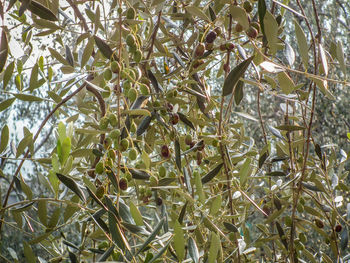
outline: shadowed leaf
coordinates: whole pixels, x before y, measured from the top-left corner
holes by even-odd
[[[233,89],[241,77],[243,77],[245,72],[247,69],[252,60],[253,60],[254,56],[253,56],[242,62],[231,71],[226,78],[224,82],[222,95],[225,96],[229,95],[232,93]]]
[[[223,166],[223,163],[221,163],[212,170],[202,177],[201,180],[202,184],[204,184],[212,180],[220,171]]]
[[[60,181],[76,194],[84,202],[86,202],[86,199],[83,192],[73,179],[69,177],[59,173],[56,173],[57,176]]]
[[[56,16],[51,10],[39,3],[35,1],[31,0],[29,5],[28,8],[32,13],[38,16],[43,19],[45,19],[51,21],[56,21],[58,20]]]

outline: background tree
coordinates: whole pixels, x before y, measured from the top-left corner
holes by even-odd
[[[348,63],[346,58],[349,26],[346,19],[350,4],[339,1],[309,2],[245,1],[64,1],[24,0],[0,3],[2,26],[0,48],[0,68],[2,83],[0,108],[3,122],[0,145],[2,181],[1,192],[0,228],[2,241],[1,259],[5,261],[52,262],[69,261],[170,262],[335,262],[348,259],[348,228],[350,213],[346,166],[349,136],[346,112]]]

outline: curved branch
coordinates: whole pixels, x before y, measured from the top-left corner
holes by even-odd
[[[56,106],[46,117],[41,124],[33,138],[33,142],[34,144],[40,133],[48,121],[57,110],[69,100],[73,97],[79,92],[86,86],[86,82],[84,82],[78,89],[71,94],[67,96],[59,103]],[[12,179],[6,194],[2,207],[5,208],[7,205],[10,194],[14,187],[15,179],[16,177],[20,172],[26,158],[28,157],[29,153],[29,148],[25,153],[23,158],[20,163],[15,172]],[[5,214],[2,214],[0,224],[0,232],[1,234],[2,224]],[[88,79],[92,79],[93,77],[94,76],[90,75],[89,74]]]
[[[67,0],[67,1],[72,8],[73,8],[75,15],[79,18],[83,25],[84,30],[87,32],[89,32],[89,29],[87,23],[85,19],[78,8],[73,2],[72,0]]]

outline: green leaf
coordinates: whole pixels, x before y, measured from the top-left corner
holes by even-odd
[[[336,99],[333,94],[329,91],[327,81],[325,80],[310,74],[305,74],[306,77],[315,82],[317,86],[320,90],[328,99],[332,100],[336,100]]]
[[[0,46],[0,73],[1,73],[6,63],[8,55],[9,50],[8,46],[8,42],[6,33],[4,29],[2,29],[2,32]]]
[[[263,22],[264,26],[264,30],[267,41],[270,48],[270,50],[273,55],[275,54],[277,50],[278,34],[278,24],[274,16],[268,11],[266,11]]]
[[[127,246],[125,238],[122,233],[120,228],[118,224],[114,214],[110,212],[109,211],[108,216],[109,227],[111,234],[113,240],[120,249],[125,250],[125,249]]]
[[[288,244],[286,236],[283,229],[279,223],[280,222],[275,222],[276,227],[282,243],[288,251]]]
[[[34,201],[29,203],[28,203],[17,208],[12,209],[11,211],[17,213],[24,212],[22,211],[26,211],[35,203]]]
[[[262,167],[266,160],[269,155],[267,151],[266,151],[261,155],[260,156],[258,162],[259,169]]]
[[[71,148],[71,139],[68,137],[66,137],[63,141],[61,145],[61,154],[59,154],[60,163],[63,165],[64,165],[69,156]]]
[[[35,63],[32,69],[30,78],[29,89],[31,92],[35,89],[37,88],[38,78],[38,70],[39,68],[37,63]]]
[[[294,50],[289,43],[285,42],[285,55],[287,59],[289,65],[292,66],[294,64],[295,60],[295,54]]]
[[[91,37],[88,41],[84,49],[81,60],[81,68],[83,68],[89,60],[93,52],[94,48],[95,41],[94,38]]]
[[[31,0],[29,4],[28,9],[29,10],[34,14],[38,16],[43,19],[45,19],[51,21],[56,21],[58,20],[54,13],[49,9],[41,4],[33,0]]]
[[[162,256],[167,249],[171,241],[170,241],[163,247],[159,250],[159,252],[147,263],[152,263],[156,261],[156,260]]]
[[[38,243],[44,240],[52,234],[52,231],[46,230],[49,231],[36,237],[35,238],[30,240],[29,245],[33,245]]]
[[[347,74],[346,69],[346,65],[344,55],[343,47],[342,42],[338,41],[337,44],[336,54],[338,62],[339,62],[341,70],[342,70],[345,77],[346,77]]]
[[[136,136],[141,136],[148,128],[151,122],[152,119],[153,113],[152,116],[145,116],[140,123],[137,128],[136,134],[138,135]]]
[[[240,180],[241,187],[243,185],[244,185],[251,172],[251,163],[252,159],[251,158],[247,158],[243,164],[239,172]]]
[[[54,30],[60,29],[60,26],[59,26],[52,22],[45,19],[39,19],[33,18],[33,22],[35,23],[35,27],[39,28],[40,29],[46,28]]]
[[[199,253],[198,248],[195,241],[191,236],[188,240],[188,248],[189,254],[192,259],[194,262],[195,263],[199,263]]]
[[[4,72],[3,83],[3,88],[5,91],[6,87],[11,79],[14,69],[15,65],[14,61],[10,63],[6,68]]]
[[[1,153],[6,149],[9,139],[9,129],[7,125],[5,125],[2,129],[1,133],[0,142],[0,153]]]
[[[195,128],[192,122],[182,113],[178,112],[178,113],[180,120],[192,129],[195,130]]]
[[[15,100],[15,98],[10,98],[12,99],[8,99],[0,103],[0,112],[3,111],[12,105],[12,104]]]
[[[216,261],[217,256],[220,249],[221,244],[219,236],[214,232],[211,232],[211,238],[209,252],[208,259],[208,263],[215,263]]]
[[[279,84],[281,89],[283,93],[287,95],[294,91],[293,90],[295,85],[293,81],[288,75],[286,72],[281,72],[277,74]]]
[[[245,72],[247,69],[252,60],[253,60],[254,56],[253,56],[242,62],[229,73],[224,82],[222,96],[226,96],[231,94],[233,90],[233,89],[241,77],[243,77]]]
[[[139,116],[137,115],[147,116],[151,117],[151,115],[150,111],[149,111],[145,109],[133,109],[129,110],[125,110],[124,113],[125,114],[129,114],[131,116]]]
[[[59,218],[61,214],[61,210],[60,208],[56,208],[52,214],[48,223],[48,228],[53,228],[57,226],[59,219]]]
[[[186,201],[186,202],[183,206],[181,210],[178,218],[178,221],[181,225],[183,222],[183,220],[186,213],[186,209],[188,204],[188,201]]]
[[[176,164],[179,170],[181,171],[181,167],[182,167],[181,163],[181,159],[180,144],[178,140],[179,139],[176,139],[174,145],[175,143],[175,154]]]
[[[38,203],[38,216],[41,223],[45,226],[47,226],[47,202],[44,200],[40,200],[36,203]]]
[[[179,222],[177,221],[176,220],[174,227],[174,239],[173,237],[174,244],[174,248],[176,252],[177,258],[180,262],[184,259],[185,253],[185,243],[184,234],[181,226]]]
[[[303,249],[302,252],[308,260],[308,262],[312,263],[316,263],[317,262],[314,256],[311,252],[306,249]]]
[[[328,64],[326,54],[324,49],[320,43],[319,44],[319,49],[320,57],[322,64],[323,70],[326,77],[328,74],[328,69],[329,71]]]
[[[209,22],[210,21],[206,14],[199,8],[195,6],[186,6],[185,8],[187,12],[191,14],[192,16],[196,16],[202,19],[207,22]]]
[[[215,12],[211,6],[210,4],[209,7],[208,6],[210,17],[212,22],[215,21],[217,16],[216,16]]]
[[[21,188],[23,192],[27,197],[30,200],[32,200],[33,194],[30,187],[22,180],[20,180],[20,182]]]
[[[29,136],[26,136],[22,139],[18,145],[16,153],[16,158],[18,158],[30,144],[32,141],[32,135],[27,135]]]
[[[44,99],[35,96],[26,94],[19,93],[17,94],[13,94],[16,98],[21,100],[24,101],[31,101],[29,102],[37,101],[41,101]]]
[[[280,130],[289,131],[289,132],[294,131],[305,130],[305,127],[301,126],[293,125],[282,125],[275,127]]]
[[[107,209],[102,202],[92,191],[87,185],[86,188],[86,189],[91,198],[98,204],[103,208],[106,210],[107,210]]]
[[[258,0],[258,11],[260,24],[263,35],[266,37],[265,32],[264,22],[264,18],[266,13],[266,5],[265,0]]]
[[[48,47],[49,51],[54,58],[58,60],[58,61],[64,65],[67,65],[68,67],[69,64],[60,53],[56,51],[56,50],[49,47],[49,49]]]
[[[74,67],[74,58],[70,49],[68,45],[65,45],[65,51],[66,59],[71,67]]]
[[[141,156],[141,158],[143,162],[145,165],[146,169],[149,169],[151,165],[151,160],[149,154],[147,153],[143,150]]]
[[[101,256],[98,260],[98,262],[103,262],[107,260],[110,256],[111,255],[114,253],[114,248],[115,246],[113,245],[107,249]]]
[[[195,177],[196,193],[198,196],[199,200],[203,205],[205,202],[205,197],[202,184],[201,178],[199,173],[197,172],[194,173]]]
[[[233,232],[238,232],[238,230],[236,226],[231,223],[225,222],[223,223],[225,228],[230,231]]]
[[[212,170],[210,171],[205,175],[201,178],[201,183],[204,184],[212,180],[220,171],[223,166],[223,163],[221,163]]]
[[[131,214],[135,222],[138,226],[142,226],[143,224],[143,219],[141,214],[138,209],[133,202],[130,201],[129,205],[130,211]]]
[[[341,234],[340,246],[343,251],[348,247],[348,241],[349,237],[348,232],[348,228],[349,227],[345,226],[342,231]]]
[[[237,5],[231,5],[230,8],[230,14],[232,15],[232,19],[236,21],[243,26],[243,30],[247,30],[249,27],[249,22],[247,14],[245,10],[239,6]]]
[[[32,249],[28,243],[24,241],[23,244],[24,251],[24,255],[26,259],[26,262],[29,263],[36,263],[36,259],[35,255],[32,250]]]
[[[141,246],[137,252],[135,254],[136,257],[140,252],[142,252],[144,248],[146,248],[148,244],[152,242],[158,234],[162,227],[165,221],[165,217],[164,219],[163,217],[155,227],[151,234],[149,236],[146,240]]]
[[[287,174],[285,172],[281,171],[274,171],[266,173],[266,176],[286,176]]]
[[[275,128],[271,126],[268,126],[269,129],[272,134],[278,138],[285,141],[285,139],[280,132],[280,131]]]
[[[296,36],[298,44],[299,51],[301,55],[304,66],[307,71],[308,67],[308,62],[309,58],[308,51],[308,47],[307,40],[305,34],[303,30],[299,24],[295,19],[294,21]]]
[[[133,179],[146,180],[150,178],[150,174],[143,170],[131,168],[129,166],[128,170],[132,175],[132,177]]]
[[[242,100],[244,95],[243,89],[244,85],[244,82],[240,80],[239,80],[234,90],[234,96],[235,104],[238,106]]]
[[[84,202],[86,202],[86,199],[83,192],[73,179],[69,177],[59,173],[56,173],[57,176],[59,180],[71,190]]]
[[[109,45],[103,40],[100,38],[96,36],[94,36],[94,39],[97,46],[100,51],[107,59],[111,59],[112,55],[113,55],[113,51]]]
[[[211,205],[210,210],[210,215],[214,215],[213,216],[221,209],[222,201],[222,196],[220,195],[218,195],[214,200]]]

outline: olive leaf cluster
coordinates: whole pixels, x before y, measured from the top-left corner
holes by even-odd
[[[49,105],[49,112],[34,125],[34,131],[24,127],[21,141],[10,145],[12,124],[8,121],[1,128],[0,152],[3,162],[0,173],[8,182],[1,188],[0,233],[4,239],[15,229],[22,243],[20,252],[16,252],[11,244],[2,244],[3,261],[55,262],[241,262],[339,262],[348,258],[348,227],[350,216],[346,164],[348,157],[346,152],[332,145],[322,145],[322,135],[315,135],[319,101],[338,101],[332,90],[337,86],[348,87],[345,42],[328,40],[320,21],[318,7],[314,1],[306,6],[261,0],[229,1],[130,1],[123,0],[82,2],[72,0],[60,1],[22,0],[1,4],[1,18],[7,23],[1,29],[0,68],[2,84],[0,112],[8,112],[16,103]],[[35,151],[44,127],[54,126],[53,143],[49,151],[39,158]],[[30,161],[42,168],[38,178],[39,188],[32,183],[24,167]],[[18,57],[12,42],[28,51]],[[8,160],[16,161],[15,170],[9,169]],[[338,133],[347,134],[343,127],[337,127]],[[306,8],[310,8],[312,18],[306,14]],[[275,105],[267,105],[265,100],[274,101]],[[254,107],[246,105],[254,101]]]

